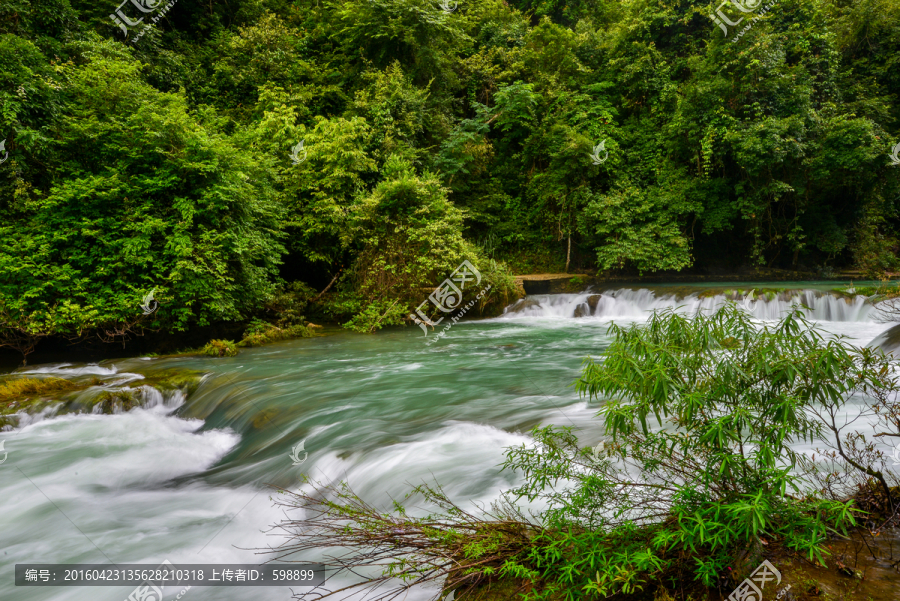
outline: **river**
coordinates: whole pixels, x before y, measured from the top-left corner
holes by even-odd
[[[133,587],[25,588],[12,586],[14,563],[258,563],[257,549],[284,541],[268,529],[284,517],[269,497],[276,495],[268,485],[297,489],[303,474],[326,482],[344,479],[367,501],[388,508],[392,498],[401,499],[412,485],[436,479],[464,508],[489,503],[517,480],[514,474],[498,472],[505,447],[529,441],[526,433],[537,424],[573,425],[584,445],[595,444],[602,434],[594,406],[579,398],[572,387],[584,357],[600,355],[608,343],[608,323],[644,320],[649,310],[679,305],[687,312],[722,304],[723,296],[674,298],[664,286],[651,290],[622,289],[604,292],[592,317],[572,317],[589,295],[536,295],[498,318],[458,322],[443,338],[430,346],[419,327],[390,328],[371,336],[345,332],[242,350],[235,358],[135,358],[88,365],[76,363],[32,366],[18,371],[76,378],[96,377],[132,387],[140,385],[140,375],[175,368],[208,372],[198,389],[185,401],[182,395],[145,390],[145,407],[114,415],[45,415],[18,429],[0,433],[9,457],[0,467],[0,574],[0,600],[123,601]],[[891,325],[875,322],[870,305],[821,293],[827,287],[803,284],[811,315],[824,329],[865,345]],[[285,600],[292,597],[287,588],[194,588],[181,597],[187,600]],[[789,301],[775,300],[749,306],[759,319],[776,319],[790,306]],[[292,448],[302,441],[308,458],[294,466]],[[406,597],[411,600],[428,597],[422,592]]]

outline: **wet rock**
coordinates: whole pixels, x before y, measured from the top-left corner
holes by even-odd
[[[591,316],[595,314],[597,307],[602,295],[596,294],[588,297],[588,298],[584,303],[580,304],[575,308],[573,316],[576,318]]]
[[[895,356],[900,354],[900,324],[892,327],[878,336],[870,342],[867,346],[874,348],[879,348],[886,353],[893,352]]]
[[[509,310],[508,313],[518,313],[528,309],[534,308],[538,308],[542,305],[537,300],[529,298],[518,300]]]

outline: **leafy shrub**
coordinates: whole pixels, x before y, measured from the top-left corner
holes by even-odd
[[[305,312],[309,304],[317,295],[316,291],[304,282],[296,281],[287,284],[277,290],[266,304],[266,310],[274,317],[273,324],[280,327],[306,324]]]
[[[397,325],[401,323],[408,312],[407,304],[398,304],[398,298],[393,301],[386,299],[358,305],[362,309],[342,326],[354,331],[364,333],[371,333],[378,329],[390,325]]]

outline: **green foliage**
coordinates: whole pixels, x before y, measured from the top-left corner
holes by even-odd
[[[233,341],[227,340],[220,340],[212,340],[199,350],[200,354],[216,357],[232,357],[238,355],[238,350],[237,346]]]
[[[514,499],[543,500],[549,508],[541,516],[547,531],[518,562],[538,569],[559,593],[576,588],[603,596],[634,593],[667,578],[688,577],[711,587],[742,550],[750,549],[763,540],[774,541],[814,561],[824,562],[829,533],[843,533],[857,521],[853,502],[822,497],[816,483],[817,469],[796,450],[798,442],[827,444],[832,434],[828,416],[842,411],[854,395],[887,399],[900,388],[889,372],[890,359],[870,349],[853,347],[841,339],[826,339],[796,311],[777,324],[759,326],[732,305],[712,314],[686,318],[671,312],[656,313],[647,324],[610,327],[614,338],[602,362],[587,360],[576,388],[584,394],[604,402],[600,412],[608,439],[595,448],[581,448],[570,428],[543,427],[532,431],[537,444],[509,449],[506,468],[522,471],[526,482],[510,492]],[[850,464],[867,476],[881,477],[870,466]]]
[[[67,118],[49,126],[46,133],[54,139],[35,146],[36,161],[46,154],[51,166],[42,174],[50,183],[44,190],[40,180],[20,183],[21,194],[3,208],[9,218],[0,227],[0,236],[7,242],[0,251],[0,310],[4,328],[31,333],[75,335],[90,329],[127,330],[140,320],[145,325],[182,329],[191,324],[238,318],[267,298],[273,288],[271,280],[282,251],[276,228],[279,212],[267,173],[239,143],[222,132],[213,113],[190,114],[182,95],[157,92],[140,79],[140,66],[113,43],[94,41],[79,45],[82,60],[58,67],[57,76],[65,85]],[[162,309],[143,319],[141,299],[154,288]]]
[[[0,169],[0,343],[27,350],[43,337],[94,334],[113,340],[144,328],[172,331],[220,321],[279,320],[268,308],[279,286],[306,281],[320,290],[339,275],[330,292],[304,308],[363,329],[401,322],[424,290],[435,286],[464,258],[486,270],[488,259],[508,259],[519,270],[620,270],[635,272],[757,265],[798,268],[856,266],[871,278],[898,270],[900,173],[887,157],[898,138],[900,11],[892,0],[780,2],[741,37],[723,35],[702,5],[566,0],[473,0],[447,14],[432,0],[358,0],[290,3],[283,0],[238,0],[211,5],[178,4],[137,44],[123,38],[104,7],[81,0],[0,0],[0,137],[10,155]],[[161,308],[144,317],[139,301],[154,288]],[[289,153],[303,141],[302,161],[293,165]],[[590,157],[604,143],[602,162]]]
[[[362,248],[352,269],[343,280],[347,293],[358,306],[357,316],[345,325],[359,331],[367,331],[396,322],[409,312],[409,305],[420,302],[421,291],[434,287],[464,260],[477,261],[474,248],[462,237],[463,213],[449,202],[446,191],[435,175],[427,172],[420,176],[405,159],[392,155],[383,168],[384,179],[366,196],[360,200],[352,228]],[[398,299],[405,303],[398,306]]]
[[[298,281],[287,284],[276,290],[272,297],[266,304],[265,308],[267,313],[272,315],[274,325],[281,327],[287,327],[295,325],[302,325],[306,323],[305,312],[310,302],[317,296],[314,290],[306,284]],[[254,323],[267,323],[258,320]]]
[[[250,347],[261,346],[273,342],[295,338],[302,338],[311,337],[314,335],[312,331],[309,327],[299,324],[282,328],[274,325],[259,321],[255,321],[247,328],[241,341],[237,343],[236,347]]]
[[[663,269],[678,270],[691,265],[690,243],[678,226],[678,216],[690,212],[690,205],[674,194],[653,189],[648,193],[636,187],[628,187],[590,201],[584,213],[584,227],[602,244],[596,248],[599,266],[603,269],[625,266],[626,261],[641,271]]]

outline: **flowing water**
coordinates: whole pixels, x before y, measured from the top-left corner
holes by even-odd
[[[97,377],[120,385],[139,386],[141,376],[172,368],[200,370],[208,374],[190,397],[143,388],[144,407],[113,415],[90,414],[53,416],[51,411],[23,421],[21,427],[0,434],[9,457],[0,467],[0,574],[0,600],[123,601],[133,587],[15,588],[12,582],[13,564],[24,563],[255,563],[265,560],[256,550],[284,542],[267,530],[285,517],[272,503],[270,485],[296,490],[303,474],[325,482],[345,479],[366,501],[387,508],[416,484],[437,479],[451,498],[466,508],[489,503],[518,480],[515,474],[498,471],[505,447],[529,442],[529,428],[542,424],[572,425],[585,445],[597,443],[601,434],[595,406],[578,397],[572,386],[584,357],[600,355],[608,343],[608,324],[644,320],[650,310],[671,307],[687,312],[713,308],[727,301],[723,295],[676,294],[659,287],[653,291],[621,289],[591,300],[591,293],[528,297],[497,318],[456,323],[443,339],[429,346],[418,327],[391,328],[374,335],[343,333],[243,350],[237,358],[135,358],[92,365],[70,364],[46,365],[21,371],[72,378]],[[831,333],[844,335],[863,345],[890,327],[876,321],[864,299],[845,300],[814,289],[747,305],[759,319],[777,319],[797,300],[811,307],[810,316]],[[188,600],[285,600],[292,597],[288,588],[194,588],[182,597]],[[309,458],[294,466],[292,448],[302,441]],[[422,592],[409,594],[408,600],[425,598]]]

